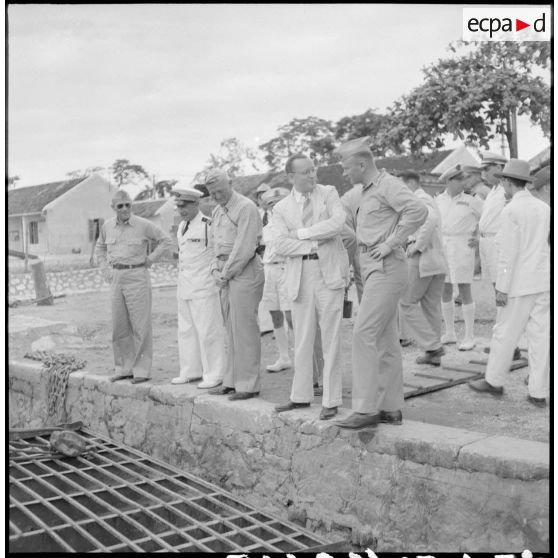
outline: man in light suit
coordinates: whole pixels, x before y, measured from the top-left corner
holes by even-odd
[[[400,301],[401,318],[412,331],[412,336],[424,350],[425,354],[416,359],[417,364],[441,365],[441,356],[445,353],[441,340],[442,315],[441,300],[447,268],[441,237],[441,216],[434,199],[421,188],[419,174],[410,170],[399,175],[408,187],[428,207],[428,216],[426,222],[409,238],[407,249],[409,276],[407,288]]]
[[[512,360],[514,349],[523,331],[526,331],[530,371],[528,385],[528,399],[532,404],[543,407],[549,392],[550,346],[550,247],[549,242],[550,220],[550,207],[533,196],[524,188],[531,180],[528,162],[511,158],[500,174],[507,197],[512,199],[501,212],[502,223],[496,236],[498,263],[496,283],[496,305],[501,307],[491,342],[485,379],[468,383],[472,390],[497,396],[503,395],[503,385]]]
[[[340,338],[344,290],[349,280],[349,266],[348,255],[341,238],[346,216],[337,192],[333,186],[324,186],[316,183],[316,172],[312,160],[301,154],[295,154],[288,159],[285,170],[293,188],[290,195],[275,205],[272,223],[276,252],[286,258],[286,279],[288,296],[292,301],[292,312],[295,336],[295,369],[290,399],[287,403],[276,406],[277,413],[309,406],[313,398],[313,351],[317,320],[320,326],[324,357],[322,410],[319,418],[326,421],[337,414],[337,407],[342,404],[342,373],[340,359],[341,342]]]
[[[369,136],[349,141],[337,149],[345,174],[353,184],[363,184],[362,196],[357,218],[356,234],[359,247],[360,266],[364,283],[362,299],[354,325],[352,361],[353,369],[352,408],[354,412],[346,419],[337,423],[341,428],[358,429],[383,423],[401,424],[403,399],[403,372],[401,350],[398,337],[397,318],[398,303],[407,283],[407,265],[403,247],[409,235],[414,233],[424,222],[428,214],[426,206],[405,185],[402,181],[377,168],[369,144]]]

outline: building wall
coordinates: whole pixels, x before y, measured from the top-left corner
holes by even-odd
[[[116,188],[100,176],[94,174],[46,207],[46,222],[47,226],[46,237],[46,253],[55,254],[88,253],[91,249],[91,241],[89,237],[89,221],[93,219],[107,219],[112,217],[114,213],[111,207],[111,201]]]
[[[23,240],[22,217],[9,217],[8,222],[8,233],[9,249],[13,250],[22,251],[24,250]]]

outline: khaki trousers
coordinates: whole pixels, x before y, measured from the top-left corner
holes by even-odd
[[[226,328],[229,348],[227,365],[222,386],[235,388],[236,392],[247,392],[254,393],[260,390],[260,376],[261,355],[260,332],[258,321],[258,308],[263,294],[264,278],[263,266],[260,257],[256,255],[246,266],[241,273],[229,281],[227,286],[220,291],[221,306]]]
[[[112,337],[115,366],[116,375],[127,375],[131,374],[135,377],[150,377],[152,362],[152,292],[149,272],[145,267],[126,270],[119,270],[113,269],[113,275],[111,283],[111,305],[113,332]]]
[[[513,352],[522,334],[525,330],[528,348],[529,376],[528,390],[532,397],[543,398],[547,397],[549,393],[550,349],[550,291],[540,293],[514,297],[509,297],[507,305],[501,308],[494,326],[485,378],[491,385],[499,387],[503,386],[513,358]]]
[[[375,414],[380,411],[391,411],[400,410],[404,404],[402,359],[397,320],[398,302],[407,284],[407,264],[401,249],[393,252],[381,261],[373,260],[367,251],[360,254],[360,265],[364,282],[363,295],[354,324],[352,358],[353,367],[352,408],[354,412]]]
[[[342,405],[342,374],[340,358],[341,346],[341,329],[344,289],[331,289],[324,284],[317,260],[303,260],[299,295],[292,305],[292,314],[295,340],[294,353],[294,374],[290,400],[296,403],[313,402],[314,361],[316,329],[319,322],[324,361],[323,368],[323,387],[322,406],[333,407]]]
[[[218,382],[222,380],[225,372],[226,364],[226,333],[223,321],[218,293],[201,298],[186,300],[178,298],[178,344],[180,368],[180,377],[184,379],[190,379],[202,377],[206,381]]]
[[[439,274],[427,277],[420,277],[419,268],[419,255],[414,255],[408,259],[408,284],[400,301],[400,317],[404,324],[405,329],[408,333],[402,334],[402,338],[414,338],[425,351],[432,351],[441,348],[442,313],[441,306],[441,299],[444,286],[445,274]]]

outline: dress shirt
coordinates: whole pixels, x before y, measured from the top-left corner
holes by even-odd
[[[482,210],[482,201],[464,192],[457,195],[452,198],[447,191],[446,191],[435,198],[441,213],[442,221],[442,234],[445,236],[458,236],[473,235],[476,229]]]
[[[215,256],[229,256],[221,271],[222,278],[228,280],[241,273],[250,260],[255,256],[256,249],[262,236],[262,223],[258,209],[254,202],[233,190],[231,197],[225,206],[218,205],[213,211],[211,233],[211,240]],[[211,270],[220,269],[214,262]]]
[[[410,234],[414,233],[426,220],[428,213],[426,205],[413,194],[403,181],[389,174],[383,168],[373,182],[369,185],[363,188],[361,201],[357,217],[357,229],[356,234],[358,242],[370,246],[376,246],[385,242],[391,248],[402,247],[406,242]]]
[[[504,187],[498,184],[492,188],[485,199],[479,223],[479,231],[482,233],[497,233],[501,224],[501,213],[506,204],[505,191]]]
[[[312,195],[313,191],[309,192],[307,195],[300,192],[293,188],[293,194],[298,207],[299,207],[301,217],[303,215],[303,211],[304,205],[308,194],[308,198],[312,204]],[[301,228],[297,230],[297,235],[298,239],[303,240],[309,239],[310,235],[310,231],[309,226],[305,228]],[[318,241],[312,241],[311,247],[311,251],[314,252],[317,250],[318,245]]]
[[[502,220],[500,228],[495,238],[498,251],[498,266],[496,288],[499,292],[507,293],[509,297],[521,296],[550,291],[550,247],[549,243],[550,219],[550,207],[542,201],[537,199],[527,191],[521,191],[516,193],[503,210],[501,216]]]
[[[148,258],[153,262],[159,260],[166,253],[172,249],[172,242],[169,236],[159,227],[148,220],[132,214],[127,222],[121,222],[115,217],[107,220],[101,228],[96,247],[96,256],[101,266],[108,264],[138,265],[146,261],[148,245],[149,241],[157,241],[158,245]]]
[[[263,227],[262,234],[262,241],[265,246],[265,250],[261,261],[265,264],[284,262],[285,258],[276,253],[276,246],[274,242],[272,218],[273,220],[273,214],[272,210],[268,210],[268,224]]]

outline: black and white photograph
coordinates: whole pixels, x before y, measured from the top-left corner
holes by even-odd
[[[351,4],[7,3],[5,11],[6,187],[5,214],[8,494],[6,550],[11,553],[159,552],[377,557],[446,554],[537,558],[551,555],[551,279],[553,174],[552,169],[552,13],[550,4]]]

